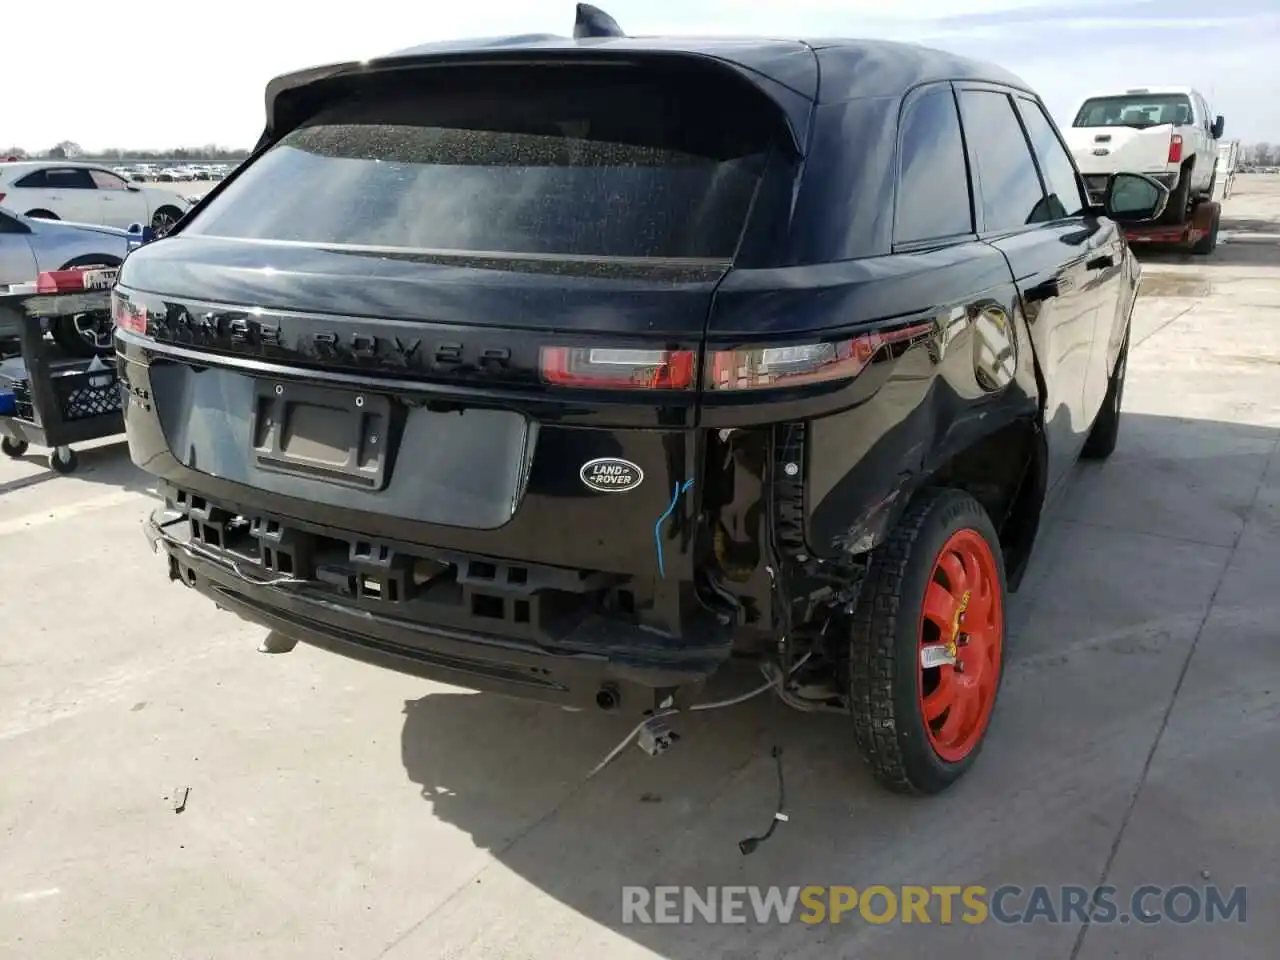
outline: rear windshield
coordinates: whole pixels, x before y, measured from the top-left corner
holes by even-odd
[[[495,67],[430,71],[398,80],[398,90],[372,89],[330,107],[290,134],[249,167],[187,227],[187,235],[443,252],[647,258],[730,258],[734,255],[780,121],[760,96],[731,78],[700,71],[693,75],[628,67],[560,68]]]
[[[1126,126],[1142,129],[1148,127],[1165,124],[1181,125],[1191,123],[1193,118],[1191,100],[1184,94],[1130,94],[1129,95],[1088,99],[1082,106],[1073,123],[1074,127]]]

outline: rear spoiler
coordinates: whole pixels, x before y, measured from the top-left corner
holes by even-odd
[[[258,153],[304,122],[339,91],[367,76],[407,69],[443,67],[471,64],[527,64],[651,63],[663,60],[705,63],[732,72],[763,93],[781,110],[791,136],[791,144],[797,156],[804,157],[817,87],[817,58],[806,44],[761,40],[778,48],[774,71],[759,63],[736,60],[726,53],[733,48],[730,44],[625,37],[612,17],[589,4],[579,3],[573,38],[542,33],[485,40],[452,41],[409,49],[370,61],[349,61],[312,68],[276,77],[266,86],[266,125],[253,153]],[[803,56],[806,62],[797,67],[796,56]]]

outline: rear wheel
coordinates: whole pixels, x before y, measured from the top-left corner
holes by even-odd
[[[1209,231],[1192,246],[1191,253],[1198,255],[1208,255],[1214,252],[1218,241],[1220,221],[1220,212],[1214,212]]]
[[[985,509],[969,494],[951,489],[928,489],[917,495],[887,539],[875,550],[853,619],[846,672],[857,744],[878,780],[896,792],[938,794],[960,778],[976,759],[988,729],[1003,672],[1006,576],[997,533]]]
[[[1187,222],[1190,215],[1191,203],[1191,183],[1194,166],[1189,164],[1181,169],[1179,179],[1170,195],[1166,206],[1165,221],[1172,223],[1181,224]]]

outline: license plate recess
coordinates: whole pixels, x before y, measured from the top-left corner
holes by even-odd
[[[390,440],[391,402],[387,396],[284,382],[258,381],[255,386],[255,404],[252,436],[253,456],[261,469],[369,490],[381,490],[385,487]]]

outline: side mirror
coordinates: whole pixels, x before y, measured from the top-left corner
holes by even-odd
[[[1218,115],[1215,120],[1211,130],[1212,135],[1215,140],[1220,139],[1223,134],[1225,126],[1225,121],[1223,115]]]
[[[1103,206],[1108,217],[1119,223],[1137,223],[1156,220],[1163,214],[1169,199],[1169,191],[1164,185],[1147,176],[1129,173],[1117,173],[1110,177],[1104,197]]]

